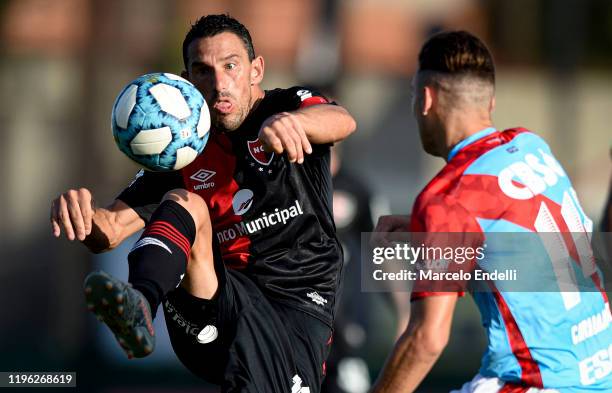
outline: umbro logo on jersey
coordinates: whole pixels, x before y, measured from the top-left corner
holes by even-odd
[[[211,188],[215,186],[215,182],[206,182],[211,179],[217,172],[204,169],[201,169],[189,177],[191,179],[199,182],[203,184],[197,184],[193,186],[194,190],[199,190]]]
[[[200,169],[190,177],[192,179],[203,183],[213,177],[216,173],[215,171],[212,171],[204,169]]]
[[[235,215],[242,215],[246,213],[250,208],[252,204],[254,195],[250,189],[241,189],[234,195],[232,203],[233,208]]]
[[[257,139],[252,141],[247,141],[248,150],[253,159],[259,163],[259,164],[267,166],[271,163],[274,157],[274,153],[269,153],[265,151],[261,142]]]

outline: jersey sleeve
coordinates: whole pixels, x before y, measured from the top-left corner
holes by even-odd
[[[428,199],[420,196],[415,204],[411,218],[411,232],[421,233],[419,242],[426,246],[447,248],[468,247],[475,249],[482,244],[483,236],[480,226],[477,221],[453,196],[436,196]],[[452,281],[432,281],[422,280],[416,282],[411,295],[411,302],[431,296],[455,295],[460,297],[464,296],[469,282],[460,280]],[[471,272],[475,266],[475,259],[464,264],[450,263],[445,272]]]
[[[306,87],[296,86],[291,88],[287,89],[286,93],[287,93],[294,109],[300,109],[319,104],[329,104],[336,105],[336,103],[330,100],[318,91]]]
[[[337,105],[336,101],[331,101],[321,93],[311,88],[299,86],[295,86],[285,90],[286,97],[291,104],[291,110],[296,110],[306,108],[314,105],[323,104]],[[320,145],[312,144],[313,150],[312,156],[316,157],[328,154],[330,147],[334,144],[330,143]]]
[[[154,172],[141,170],[136,174],[135,179],[115,198],[127,204],[131,208],[147,223],[151,216],[161,201],[164,195],[170,190],[185,187],[181,172],[180,171],[166,172]]]

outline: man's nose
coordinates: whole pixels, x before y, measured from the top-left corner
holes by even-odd
[[[226,90],[227,90],[229,81],[227,75],[222,71],[217,71],[215,74],[215,89],[217,93],[220,93]]]

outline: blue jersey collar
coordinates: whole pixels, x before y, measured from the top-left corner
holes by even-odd
[[[488,127],[477,132],[464,139],[454,146],[449,153],[447,159],[447,163],[462,149],[468,145],[473,143],[480,139],[481,139],[497,131],[494,127]]]

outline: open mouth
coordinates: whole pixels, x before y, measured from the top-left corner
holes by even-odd
[[[227,114],[231,112],[233,108],[233,104],[229,101],[225,100],[220,100],[222,101],[217,101],[213,106],[214,109],[218,112],[222,114]]]

